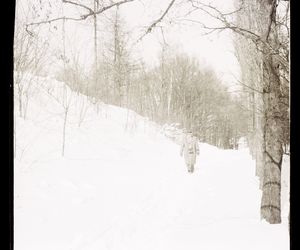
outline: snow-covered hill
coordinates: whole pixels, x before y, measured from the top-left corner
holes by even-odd
[[[259,211],[261,194],[255,174],[255,167],[247,148],[236,150],[221,150],[205,143],[200,143],[200,154],[193,175],[187,172],[183,160],[179,155],[179,146],[163,135],[162,128],[131,111],[100,103],[93,104],[83,96],[73,92],[61,82],[43,78],[36,81],[30,89],[34,92],[29,102],[26,120],[16,117],[16,156],[14,164],[15,172],[15,207],[14,244],[16,250],[185,250],[282,250],[289,249],[289,240],[287,219],[288,209],[288,159],[286,159],[283,171],[283,222],[279,225],[270,225],[260,219]],[[65,156],[61,157],[61,150],[63,137],[64,107],[67,103],[71,103],[66,125]]]

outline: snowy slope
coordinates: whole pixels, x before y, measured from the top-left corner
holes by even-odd
[[[261,194],[255,175],[254,164],[246,147],[239,150],[222,150],[206,144],[200,144],[200,155],[193,174],[187,174],[183,159],[179,155],[179,146],[163,136],[159,127],[131,111],[103,104],[92,105],[86,98],[71,91],[61,83],[50,79],[39,79],[34,86],[35,94],[28,107],[28,118],[24,120],[16,118],[16,128],[17,150],[14,164],[15,170],[15,250],[22,250],[162,250],[241,250],[278,250],[290,249],[287,223],[288,205],[287,176],[284,180],[284,214],[283,223],[279,225],[270,225],[260,219],[259,211]],[[63,118],[63,108],[60,102],[62,94],[66,94],[71,104],[70,113],[67,120],[65,157],[61,156]],[[79,127],[80,115],[79,110],[87,111]]]

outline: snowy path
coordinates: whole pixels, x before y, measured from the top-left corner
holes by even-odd
[[[63,159],[60,155],[61,120],[42,115],[38,116],[34,109],[38,110],[38,105],[32,107],[31,114],[27,122],[18,119],[18,148],[23,149],[23,155],[15,160],[15,250],[197,250],[282,250],[289,249],[289,240],[286,217],[281,225],[270,225],[260,220],[259,212],[260,200],[260,193],[254,173],[254,164],[246,149],[234,150],[221,150],[206,144],[200,144],[200,154],[193,174],[187,173],[183,160],[179,155],[179,146],[170,141],[152,129],[145,127],[145,122],[139,122],[135,133],[124,132],[124,123],[127,114],[117,109],[111,109],[108,115],[95,115],[92,111],[80,128],[71,122],[67,129],[66,155]]]
[[[134,148],[129,149],[122,159],[115,158],[103,163],[102,159],[69,159],[59,160],[35,167],[34,173],[19,176],[20,180],[16,179],[17,186],[22,184],[22,190],[18,190],[27,203],[21,205],[20,213],[16,213],[16,232],[17,240],[16,249],[52,249],[123,249],[214,249],[239,249],[246,244],[250,247],[242,249],[287,249],[287,235],[276,234],[276,230],[282,230],[283,225],[270,226],[262,223],[260,230],[256,230],[259,223],[259,200],[256,180],[248,176],[254,176],[254,166],[246,151],[222,151],[207,145],[203,145],[194,174],[188,174],[182,160],[178,155],[178,146],[167,141],[148,146],[144,151],[140,146],[138,153],[149,151],[137,158]],[[25,225],[32,225],[31,231],[25,230]],[[282,239],[273,242],[273,234]],[[103,155],[112,153],[110,147]]]

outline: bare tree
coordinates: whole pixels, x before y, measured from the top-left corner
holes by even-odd
[[[25,119],[26,117],[26,112],[31,93],[31,85],[37,75],[41,73],[43,69],[46,64],[47,58],[47,50],[49,46],[48,42],[44,39],[34,35],[30,34],[25,31],[25,25],[27,21],[36,15],[35,9],[36,7],[35,5],[31,5],[27,6],[28,10],[24,10],[24,6],[19,2],[16,9],[15,31],[14,38],[14,83],[16,87],[16,91],[17,95],[19,116]]]
[[[252,82],[258,82],[261,94],[259,98],[262,102],[262,146],[261,151],[263,155],[261,158],[263,163],[260,167],[260,172],[263,194],[261,208],[262,217],[271,223],[281,223],[280,208],[280,179],[282,156],[283,152],[282,149],[284,137],[285,124],[287,111],[286,106],[282,104],[283,93],[282,89],[288,89],[287,85],[283,88],[280,73],[280,69],[287,71],[289,63],[288,58],[281,53],[281,44],[279,40],[276,9],[277,7],[277,1],[247,1],[237,2],[242,5],[242,9],[248,8],[248,15],[243,15],[243,24],[247,21],[247,26],[242,26],[240,22],[236,24],[229,21],[226,15],[210,5],[205,5],[197,6],[222,22],[224,26],[217,29],[229,29],[242,36],[255,45],[254,53],[250,53],[254,58],[248,68],[255,65],[255,60],[258,60],[259,69],[257,69],[249,76],[253,77],[255,73],[261,76],[259,80],[249,78],[245,73],[244,75],[250,83],[253,88],[258,88]],[[255,96],[252,92],[252,103],[256,107]],[[218,28],[205,27],[213,32]],[[253,115],[253,124],[255,124],[255,115]],[[242,56],[246,56],[245,50]],[[243,67],[247,71],[248,71],[247,67]],[[244,40],[244,47],[246,42]]]
[[[66,134],[67,125],[68,121],[68,116],[70,112],[71,107],[74,106],[74,102],[75,100],[73,97],[73,91],[70,90],[67,85],[62,82],[61,81],[61,85],[54,88],[51,87],[46,90],[45,88],[45,90],[50,97],[51,97],[53,101],[54,99],[56,102],[62,109],[63,124],[62,129],[62,136],[61,153],[63,157],[65,154]]]
[[[278,24],[277,1],[245,1],[245,7],[247,10],[244,16],[239,15],[241,21],[246,25],[245,29],[253,30],[257,34],[258,38],[255,44],[255,49],[250,53],[252,60],[257,61],[259,66],[255,70],[249,71],[249,66],[241,68],[245,77],[250,80],[249,84],[260,89],[258,98],[262,110],[262,114],[259,125],[256,129],[260,134],[256,146],[260,144],[257,161],[257,173],[260,178],[260,186],[263,192],[261,208],[261,213],[262,217],[271,223],[281,223],[280,197],[281,183],[281,168],[283,152],[283,146],[287,139],[284,131],[288,131],[288,116],[286,99],[288,98],[288,81],[284,80],[288,74],[288,66],[289,62],[286,48],[280,40],[278,33]],[[254,85],[246,74],[250,76],[259,76],[258,86]],[[241,55],[245,57],[245,50]],[[242,45],[245,47],[246,40]],[[288,38],[288,31],[285,37]],[[257,64],[253,63],[251,65],[255,66]],[[254,103],[255,107],[259,104]],[[247,56],[249,59],[249,52]]]

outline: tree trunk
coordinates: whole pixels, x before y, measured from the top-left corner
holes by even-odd
[[[96,92],[97,95],[98,91],[98,83],[97,78],[98,60],[98,56],[97,39],[97,16],[95,13],[94,18],[94,85]],[[98,8],[98,1],[94,0],[94,11],[96,12]],[[87,86],[87,94],[89,97],[89,89]],[[98,96],[97,97],[98,99]]]
[[[263,151],[264,157],[263,182],[261,208],[261,217],[271,224],[276,224],[281,223],[281,169],[283,154],[283,140],[284,124],[283,119],[284,109],[281,104],[281,98],[279,64],[276,60],[276,55],[271,51],[270,46],[277,49],[279,44],[276,28],[276,1],[274,0],[257,1],[260,15],[260,20],[263,25],[261,31],[261,36],[265,43],[263,50],[263,110],[264,114],[263,121],[263,126],[264,146]]]
[[[66,125],[68,112],[68,108],[66,108],[65,111],[64,121],[63,128],[63,133],[62,148],[62,156],[64,156],[65,148],[65,137]]]
[[[261,130],[258,130],[257,135],[256,144],[257,148],[256,163],[256,174],[259,179],[259,187],[262,191],[263,184],[263,180],[264,172],[263,174],[264,164],[264,153],[263,153],[265,146],[264,147],[265,141],[264,143],[263,135]]]
[[[23,117],[22,106],[22,93],[19,92],[19,113],[20,117]]]
[[[282,138],[283,134],[282,113],[280,105],[280,80],[278,72],[274,66],[271,56],[266,56],[265,61],[266,68],[268,77],[267,77],[264,90],[264,99],[263,97],[264,105],[264,139],[265,143],[264,148],[264,167],[263,192],[261,206],[261,213],[262,217],[272,224],[277,223],[281,223],[281,203],[280,199],[281,187],[281,168],[283,153]]]

